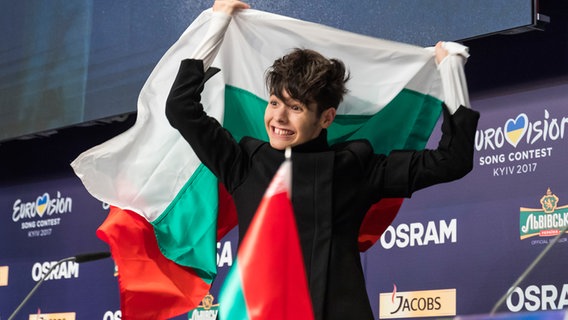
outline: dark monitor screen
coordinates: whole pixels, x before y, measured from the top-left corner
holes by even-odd
[[[35,0],[27,1],[7,0],[0,3],[0,141],[52,131],[60,128],[107,118],[135,111],[138,94],[144,82],[159,59],[195,18],[212,4],[214,0],[86,0],[76,1],[54,0],[47,1]],[[489,1],[469,0],[369,0],[347,1],[254,0],[248,2],[253,8],[315,22],[358,33],[423,46],[433,45],[438,40],[460,40],[531,25],[534,19],[533,0],[493,0]]]

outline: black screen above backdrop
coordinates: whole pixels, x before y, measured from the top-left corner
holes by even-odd
[[[24,1],[10,0],[0,2],[0,141],[40,133],[135,111],[138,94],[145,80],[159,59],[191,22],[204,10],[211,6],[213,0],[142,0]],[[248,2],[253,8],[315,22],[358,33],[423,46],[433,45],[438,39],[455,41],[532,25],[534,19],[533,0],[460,0],[360,0],[356,1],[252,0]]]

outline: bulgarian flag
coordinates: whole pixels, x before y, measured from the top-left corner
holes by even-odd
[[[201,164],[186,141],[169,124],[165,116],[165,102],[181,61],[189,56],[206,35],[213,14],[209,8],[195,20],[161,59],[142,88],[137,105],[137,119],[132,128],[110,140],[83,153],[71,164],[86,188],[94,197],[116,207],[99,231],[99,237],[108,242],[119,269],[119,281],[123,318],[152,319],[171,316],[192,309],[205,294],[216,274],[216,240],[237,223],[230,198],[210,171]],[[442,88],[432,51],[419,47],[368,37],[278,15],[252,10],[244,10],[233,17],[218,53],[212,65],[221,69],[220,73],[209,80],[202,95],[202,101],[207,113],[214,117],[238,139],[246,135],[267,140],[263,122],[263,115],[268,95],[264,83],[264,73],[274,60],[296,47],[312,48],[327,57],[342,59],[350,70],[349,93],[340,107],[334,123],[328,130],[329,143],[362,138],[368,139],[377,153],[388,153],[394,149],[420,149],[424,147],[441,112]],[[363,251],[374,243],[394,218],[402,202],[398,199],[386,199],[375,205],[368,215],[361,230],[360,247]],[[177,272],[191,272],[191,279],[180,280]],[[161,309],[171,312],[158,316],[151,315]],[[163,259],[153,255],[157,247]],[[146,303],[148,296],[152,294],[153,304]],[[171,294],[186,298],[168,299]]]
[[[221,305],[219,311],[220,319],[247,320],[261,320],[265,319],[278,320],[296,319],[301,320],[313,320],[314,318],[299,239],[291,201],[291,160],[287,158],[277,172],[265,194],[253,219],[250,226],[239,247],[237,257],[223,285],[219,298]]]

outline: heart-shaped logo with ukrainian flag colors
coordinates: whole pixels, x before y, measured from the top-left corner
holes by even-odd
[[[49,202],[49,195],[46,193],[43,194],[43,195],[37,198],[36,203],[36,211],[39,216],[42,217],[46,210]]]
[[[526,133],[528,124],[528,118],[526,114],[522,113],[517,116],[516,119],[508,119],[505,125],[505,139],[514,147],[516,147],[518,143]]]

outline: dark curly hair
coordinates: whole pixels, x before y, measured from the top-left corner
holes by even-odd
[[[288,54],[276,60],[266,73],[266,84],[270,93],[283,100],[282,92],[287,92],[292,98],[301,102],[306,105],[316,103],[318,117],[324,111],[329,108],[337,108],[343,99],[343,97],[348,91],[345,85],[350,77],[342,61],[335,59],[328,59],[314,50],[297,48]]]

